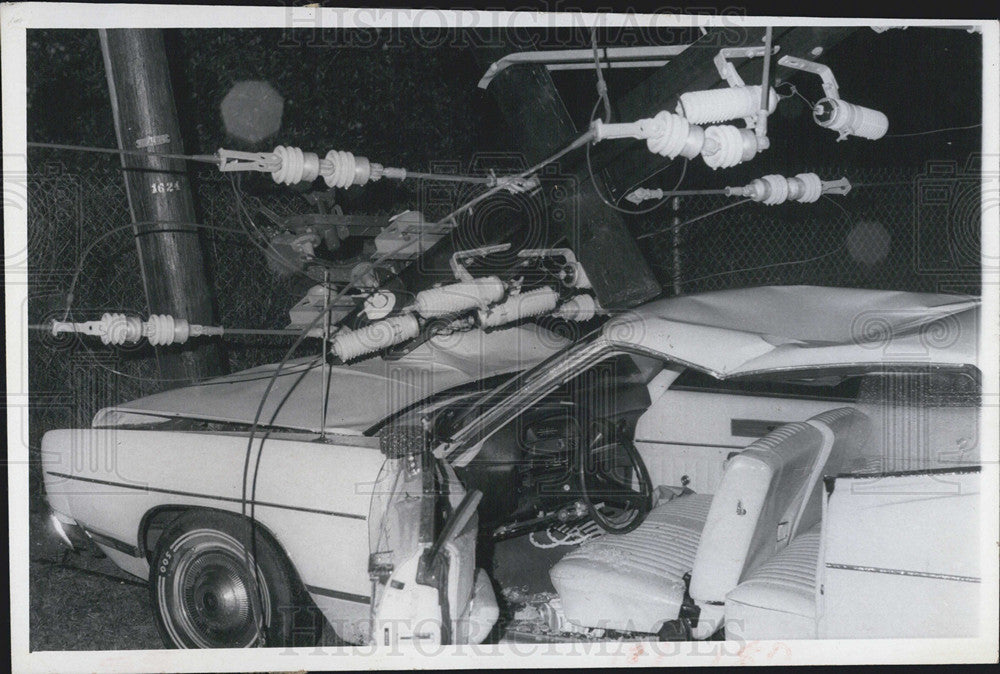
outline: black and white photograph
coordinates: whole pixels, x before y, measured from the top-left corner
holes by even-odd
[[[301,671],[335,669],[985,663],[998,660],[998,401],[1000,397],[1000,25],[991,20],[754,17],[744,8],[497,11],[299,6],[237,7],[14,3],[1,6],[11,669],[15,672]]]

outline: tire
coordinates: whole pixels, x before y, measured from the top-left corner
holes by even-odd
[[[161,535],[153,556],[149,587],[157,628],[166,646],[170,648],[234,648],[256,646],[312,646],[319,642],[323,624],[322,616],[312,603],[281,550],[261,528],[257,529],[255,539],[258,592],[250,562],[253,545],[249,521],[229,514],[209,511],[190,511],[173,522]]]

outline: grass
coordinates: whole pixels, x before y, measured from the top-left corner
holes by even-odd
[[[112,650],[151,650],[165,648],[155,627],[148,587],[145,582],[118,569],[109,559],[99,557],[89,552],[70,552],[61,542],[49,524],[45,509],[31,511],[29,525],[30,556],[29,567],[29,650],[35,651]],[[325,625],[321,647],[336,646],[340,643],[329,625]]]
[[[29,646],[31,651],[56,650],[111,650],[164,648],[155,627],[147,589],[145,582],[120,571],[108,558],[99,558],[88,552],[71,553],[63,546],[50,526],[43,511],[32,511],[29,525],[30,555],[29,578]]]

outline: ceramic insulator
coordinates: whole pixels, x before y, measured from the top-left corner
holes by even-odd
[[[712,124],[737,119],[756,116],[761,106],[761,85],[734,87],[688,92],[680,96],[676,112],[684,117],[692,124]],[[777,92],[771,87],[769,98],[769,114],[775,111],[778,99]]]
[[[329,187],[347,188],[353,185],[365,185],[372,177],[372,167],[368,159],[364,157],[358,157],[349,152],[332,150],[327,153],[319,171],[323,176],[324,180]]]
[[[504,302],[488,309],[479,309],[477,316],[479,325],[483,328],[489,328],[494,327],[526,318],[551,312],[557,307],[558,293],[551,288],[545,287],[512,296]]]
[[[597,311],[597,304],[595,300],[592,296],[585,294],[574,296],[574,297],[560,305],[553,315],[566,320],[579,321],[585,321],[589,320],[595,316]]]
[[[100,321],[98,330],[103,344],[121,345],[127,342],[137,342],[143,335],[143,322],[140,318],[123,314],[104,313]]]
[[[760,180],[766,187],[763,191],[763,199],[757,199],[766,205],[775,205],[783,203],[788,199],[789,193],[789,182],[783,175],[765,175]]]
[[[411,314],[405,314],[378,321],[357,330],[338,333],[332,340],[331,352],[345,362],[363,355],[377,352],[418,336],[420,328],[416,317]]]
[[[186,319],[176,319],[169,315],[151,315],[148,320],[143,331],[152,346],[164,346],[176,343],[185,343],[190,335],[190,327]]]
[[[813,173],[802,173],[789,180],[794,192],[790,197],[801,203],[811,203],[817,201],[820,197],[822,193],[822,182],[817,174]],[[796,181],[800,185],[795,185]]]
[[[500,300],[505,292],[504,284],[496,277],[486,277],[425,290],[417,293],[413,307],[418,313],[426,317],[439,316],[475,308],[484,308]]]
[[[757,138],[750,129],[739,129],[731,124],[722,126],[710,126],[705,131],[705,139],[702,155],[706,164],[714,170],[720,168],[729,168],[752,158],[756,155],[758,148]]]
[[[280,167],[272,172],[272,178],[276,183],[290,185],[304,181],[311,182],[319,175],[320,162],[318,156],[314,153],[305,153],[299,147],[283,146],[276,146],[272,152],[280,161]]]
[[[685,118],[662,110],[653,119],[657,126],[657,133],[647,139],[647,146],[650,151],[672,159],[680,155],[690,158],[697,156],[701,151],[704,138],[704,133],[701,128],[690,124]]]
[[[817,102],[813,116],[817,124],[825,128],[829,128],[839,133],[838,141],[844,140],[849,134],[871,140],[876,140],[884,136],[888,129],[888,119],[882,112],[833,98],[824,98]]]

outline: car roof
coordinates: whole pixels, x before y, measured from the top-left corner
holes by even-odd
[[[346,365],[332,366],[325,430],[358,435],[386,417],[435,393],[494,375],[512,373],[534,365],[564,348],[570,340],[530,324],[488,333],[479,330],[436,336],[394,361],[375,356]],[[95,417],[94,426],[148,423],[152,416],[247,424],[253,423],[259,405],[278,365],[269,364],[177,389],[166,391],[101,410]],[[275,380],[258,421],[262,425],[318,432],[323,428],[322,399],[327,369],[318,355],[288,361]]]
[[[974,296],[809,286],[768,286],[711,292],[653,301],[607,322],[602,337],[619,346],[641,349],[724,378],[794,370],[834,368],[879,368],[922,365],[976,366],[977,362],[980,299]]]

